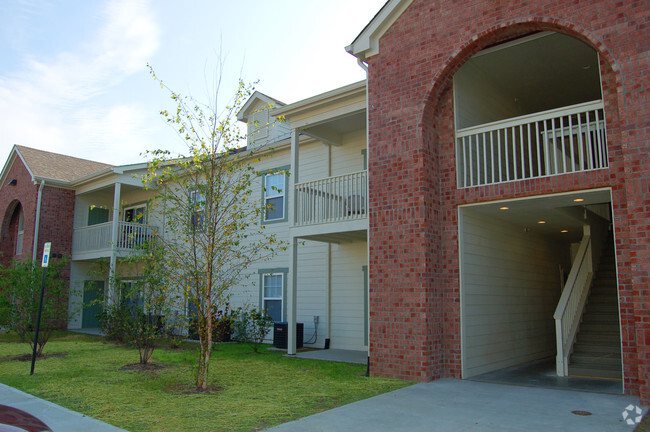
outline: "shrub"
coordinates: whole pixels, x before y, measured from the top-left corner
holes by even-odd
[[[25,261],[13,261],[8,267],[0,266],[0,327],[13,331],[19,336],[21,342],[27,342],[33,350],[35,324],[37,316],[43,270],[39,262]],[[53,331],[65,327],[65,318],[67,314],[67,286],[61,276],[61,272],[67,264],[67,258],[52,260],[45,274],[45,286],[42,313],[36,352],[37,356],[41,356],[44,347]]]
[[[232,339],[234,319],[234,314],[227,303],[223,310],[216,310],[216,306],[214,309],[216,312],[213,311],[213,342],[230,342]]]
[[[264,313],[254,308],[248,309],[238,308],[234,314],[233,330],[238,341],[246,343],[250,345],[254,352],[259,352],[259,348],[269,330],[273,325],[273,319]]]

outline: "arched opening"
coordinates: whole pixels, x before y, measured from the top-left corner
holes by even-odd
[[[472,56],[454,75],[454,94],[458,188],[463,188],[607,168],[608,164],[604,111],[598,54],[592,47],[581,41],[565,34],[545,31],[490,46]]]
[[[25,217],[23,208],[20,202],[14,200],[8,207],[2,225],[2,261],[6,264],[13,258],[20,258],[24,256],[25,230]]]
[[[462,374],[464,378],[485,376],[498,381],[534,381],[539,385],[591,388],[617,393],[622,392],[621,332],[618,301],[612,189],[584,183],[584,172],[608,169],[609,161],[601,65],[598,52],[588,44],[565,34],[543,31],[493,44],[476,53],[458,68],[453,77],[453,124],[457,189],[511,183],[502,187],[512,194],[505,197],[490,189],[485,197],[458,209]],[[566,294],[580,291],[571,325],[559,324],[556,316]],[[530,184],[519,193],[513,182],[571,174],[561,186],[546,187],[542,182]],[[579,269],[588,267],[592,270],[581,275]],[[584,190],[574,190],[580,184],[586,184]]]

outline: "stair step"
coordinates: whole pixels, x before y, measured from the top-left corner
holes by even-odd
[[[618,314],[614,312],[603,313],[599,313],[587,311],[583,317],[582,324],[610,324],[617,327],[619,322]]]
[[[618,304],[610,302],[611,303],[589,303],[587,306],[587,313],[604,313],[613,312],[618,314]]]
[[[569,366],[569,375],[572,376],[586,377],[597,378],[603,378],[622,379],[622,373],[620,369],[616,370],[610,370],[598,368],[580,367],[573,367]]]
[[[609,295],[601,294],[594,294],[589,296],[588,300],[588,304],[601,303],[609,304],[610,303],[617,305],[617,300],[616,295],[607,294]]]
[[[598,333],[586,333],[580,332],[577,336],[577,341],[576,343],[592,345],[592,344],[599,345],[601,344],[606,345],[611,343],[615,343],[620,344],[620,335],[618,332]]]
[[[620,343],[612,342],[608,344],[582,344],[576,343],[574,346],[574,350],[573,354],[581,355],[582,354],[595,354],[599,355],[614,354],[620,356]]]
[[[620,333],[616,321],[613,326],[611,323],[597,323],[585,322],[583,321],[580,326],[579,332],[585,334],[589,333],[600,334],[608,334],[612,333],[615,334]]]
[[[570,365],[595,367],[616,366],[620,367],[621,363],[621,359],[620,354],[610,353],[599,355],[594,353],[584,354],[581,353],[577,354],[574,353],[570,358]]]

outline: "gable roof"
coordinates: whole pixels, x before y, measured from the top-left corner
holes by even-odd
[[[249,113],[257,101],[261,101],[265,104],[269,106],[273,106],[275,108],[285,106],[286,104],[278,100],[268,96],[256,90],[249,98],[242,108],[237,114],[237,119],[240,121],[247,122]]]
[[[63,184],[68,184],[78,179],[111,167],[111,165],[107,164],[55,153],[31,148],[23,146],[15,145],[12,150],[8,159],[0,175],[0,180],[4,180],[15,160],[19,158],[23,163],[29,172],[33,181],[42,180],[48,180]]]
[[[380,10],[349,46],[345,47],[346,51],[363,61],[370,57],[379,53],[379,40],[392,25],[414,0],[388,0]]]

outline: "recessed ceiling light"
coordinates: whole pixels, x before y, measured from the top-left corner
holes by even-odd
[[[585,200],[582,198],[577,198],[572,201],[576,202],[582,202]]]
[[[563,229],[562,231],[561,229],[561,233],[568,233],[568,230],[567,229]]]
[[[498,209],[500,210],[509,210],[509,207],[505,206],[503,206]]]
[[[544,224],[547,222],[543,220],[541,220],[536,223],[540,224]]]

